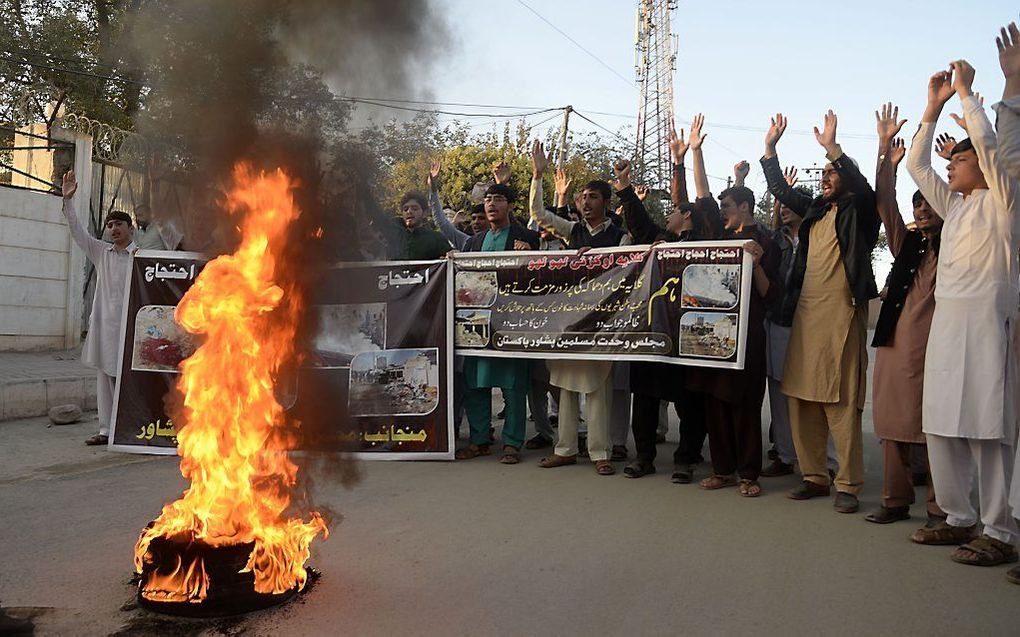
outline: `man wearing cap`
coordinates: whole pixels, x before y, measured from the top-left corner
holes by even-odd
[[[133,240],[132,218],[123,211],[110,211],[105,221],[105,227],[110,233],[112,244],[91,236],[80,223],[71,201],[78,186],[72,169],[63,178],[63,213],[67,221],[72,238],[96,268],[97,276],[96,290],[90,317],[89,329],[83,349],[82,360],[84,364],[97,370],[97,403],[100,425],[99,432],[85,441],[87,445],[108,445],[114,392],[118,370],[118,360],[124,292],[132,255],[137,248]]]

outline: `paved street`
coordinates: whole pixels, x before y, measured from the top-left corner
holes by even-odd
[[[1020,613],[1020,588],[1004,580],[1005,566],[987,569],[957,565],[948,559],[949,548],[914,546],[906,538],[924,516],[923,504],[913,507],[914,520],[881,527],[864,522],[863,513],[878,504],[881,469],[877,441],[867,433],[867,482],[860,515],[837,515],[827,500],[793,502],[782,496],[796,478],[763,479],[765,495],[757,500],[741,499],[733,489],[708,493],[692,485],[673,485],[668,478],[671,444],[660,446],[658,474],[637,480],[596,476],[589,463],[551,470],[537,468],[538,453],[530,452],[520,466],[502,466],[492,457],[457,463],[361,463],[362,482],[350,490],[323,476],[316,485],[320,503],[344,516],[328,540],[314,543],[312,562],[324,576],[298,603],[239,618],[205,622],[165,619],[133,608],[131,549],[141,527],[184,487],[175,460],[101,452],[80,443],[96,427],[93,421],[53,428],[42,418],[0,423],[0,602],[10,617],[31,617],[38,634],[118,634],[391,635],[398,634],[537,635],[544,634],[839,635],[1016,634]]]

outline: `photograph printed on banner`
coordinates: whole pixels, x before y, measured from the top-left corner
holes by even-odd
[[[135,371],[168,372],[177,373],[180,362],[194,353],[197,347],[196,337],[188,333],[175,320],[175,305],[144,305],[136,313],[131,369]]]
[[[353,416],[426,415],[435,410],[439,403],[439,377],[438,348],[396,349],[362,353],[355,356],[350,365],[348,412]]]
[[[498,288],[497,273],[490,271],[480,271],[457,271],[455,277],[455,307],[469,308],[473,307],[484,308],[492,306],[496,300]]]
[[[740,277],[740,264],[727,265],[691,264],[684,269],[681,293],[681,307],[686,308],[721,309],[727,310],[736,307],[739,299]]]
[[[681,357],[686,356],[727,359],[734,355],[737,345],[737,327],[738,317],[737,313],[687,312],[681,317],[680,324],[679,352]]]
[[[387,307],[385,303],[369,303],[365,304],[315,305],[318,322],[318,329],[312,340],[312,355],[308,365],[319,368],[347,368],[358,354],[383,351],[386,346],[386,333]]]
[[[454,343],[456,347],[469,348],[483,348],[489,345],[491,333],[490,323],[491,319],[491,310],[472,310],[459,310],[455,311]]]

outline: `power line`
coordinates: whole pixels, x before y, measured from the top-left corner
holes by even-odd
[[[0,54],[0,59],[16,64],[29,66],[46,69],[54,72],[65,73],[110,81],[139,85],[144,86],[146,85],[142,82],[125,78],[121,78],[113,76],[101,75],[88,72],[56,67],[35,62],[24,59],[20,60]]]
[[[536,110],[524,113],[500,114],[473,113],[448,111],[439,109],[424,109],[385,103],[363,98],[347,97],[337,97],[342,101],[365,104],[404,111],[424,113],[432,113],[464,117],[482,117],[495,119],[504,118],[516,118],[556,111],[562,111],[566,107],[553,107]]]
[[[522,0],[516,0],[520,4],[584,52],[631,87],[637,90],[636,86],[633,82],[622,75],[588,49],[575,40],[569,35],[546,18],[539,13],[532,7]]]

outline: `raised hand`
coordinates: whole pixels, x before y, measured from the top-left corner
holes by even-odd
[[[630,162],[625,159],[620,159],[614,163],[613,170],[615,177],[613,186],[615,190],[620,191],[628,187],[631,183],[631,173],[632,167]]]
[[[786,130],[788,122],[782,113],[777,113],[771,120],[771,124],[766,134],[765,144],[766,150],[766,156],[771,156],[775,155],[776,145]]]
[[[950,160],[952,151],[957,142],[954,137],[951,136],[947,133],[943,133],[936,138],[935,142],[935,151],[938,156],[946,160]]]
[[[700,113],[694,117],[691,125],[689,147],[691,150],[696,151],[700,150],[707,136],[706,134],[702,134],[702,130],[704,123],[704,116]]]
[[[892,163],[894,169],[896,168],[906,155],[906,149],[904,140],[898,137],[890,141],[889,154],[889,158]]]
[[[951,113],[950,116],[958,126],[968,133],[968,127],[966,121],[964,117],[955,113]],[[973,95],[978,101],[979,105],[983,107],[984,103],[984,98],[978,92],[974,92]]]
[[[565,205],[572,181],[563,168],[557,168],[554,177],[555,193],[558,199],[559,205]]]
[[[642,184],[635,186],[634,190],[637,196],[640,201],[644,202],[650,193],[650,189],[647,185]]]
[[[542,143],[536,139],[533,143],[531,159],[533,171],[533,177],[540,180],[551,162],[551,157],[545,153],[544,148]]]
[[[931,105],[943,106],[952,96],[954,92],[952,80],[952,73],[948,71],[939,71],[932,75],[929,80],[928,87],[928,104]]]
[[[76,191],[77,187],[74,170],[70,169],[64,174],[62,182],[62,195],[64,200],[70,200]]]
[[[880,142],[880,146],[884,147],[889,144],[894,137],[898,134],[907,120],[899,120],[898,106],[894,106],[890,101],[882,106],[880,111],[875,112],[877,124],[877,129]]]
[[[492,168],[492,172],[494,179],[497,184],[504,184],[508,183],[511,175],[511,168],[505,161],[498,161],[493,164]]]
[[[836,135],[838,120],[834,112],[830,108],[824,116],[823,128],[820,132],[816,126],[813,130],[817,141],[830,155],[836,148]]]
[[[965,60],[960,59],[955,61],[950,64],[953,74],[952,87],[961,98],[961,99],[972,94],[972,87],[975,74],[975,69]]]
[[[798,180],[797,174],[798,174],[797,168],[793,166],[790,166],[783,170],[783,175],[786,182],[791,188],[797,184]]]
[[[669,146],[672,160],[674,164],[682,164],[685,155],[690,145],[684,140],[684,131],[682,127],[678,136],[675,127],[675,122],[670,121]]]
[[[996,42],[1001,70],[1007,79],[1011,78],[1020,77],[1020,30],[1015,23],[1011,23],[1006,27],[1000,28],[1000,36],[996,37]]]
[[[743,186],[750,170],[750,164],[745,160],[741,160],[734,165],[735,186]]]
[[[432,161],[429,174],[427,179],[427,183],[430,189],[437,192],[439,188],[439,175],[440,177],[442,163],[440,159]]]

